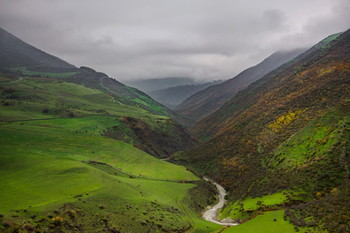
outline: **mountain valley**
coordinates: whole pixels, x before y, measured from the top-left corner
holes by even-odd
[[[350,31],[331,35],[309,49],[299,49],[274,53],[259,64],[226,81],[216,81],[199,85],[186,78],[174,78],[165,82],[162,90],[140,90],[123,84],[105,74],[84,66],[79,68],[30,45],[0,28],[0,232],[138,232],[172,232],[275,233],[279,232],[332,233],[350,232],[350,150],[350,101]],[[238,223],[222,225],[203,219],[202,214],[219,200],[215,186],[202,178],[209,177],[228,191],[223,208],[219,208],[216,220]],[[172,102],[163,100],[171,92]],[[146,87],[153,88],[155,80],[151,80]],[[153,98],[157,92],[163,101]],[[178,105],[174,111],[167,107]]]

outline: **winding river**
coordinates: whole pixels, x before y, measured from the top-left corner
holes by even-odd
[[[203,179],[215,185],[219,192],[218,198],[219,196],[219,202],[215,205],[211,207],[208,207],[208,211],[207,209],[202,215],[203,218],[208,221],[218,224],[227,226],[231,226],[238,225],[238,223],[233,222],[231,219],[227,218],[228,219],[217,220],[216,216],[217,216],[218,211],[223,207],[226,201],[225,198],[226,194],[226,190],[221,186],[214,181],[204,177]]]

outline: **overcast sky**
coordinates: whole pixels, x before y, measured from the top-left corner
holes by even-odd
[[[191,77],[204,80],[230,78],[244,69],[256,64],[277,50],[310,46],[330,34],[350,29],[350,0],[99,0],[0,0],[0,26],[25,41],[47,52],[57,56],[77,66],[88,66],[120,80],[168,77]]]

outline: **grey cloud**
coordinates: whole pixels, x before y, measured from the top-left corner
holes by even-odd
[[[26,41],[43,50],[58,56],[76,65],[86,65],[122,80],[140,78],[153,78],[169,76],[186,76],[201,79],[209,79],[230,78],[244,69],[257,63],[277,50],[310,46],[329,34],[344,30],[350,27],[349,8],[349,0],[288,0],[284,1],[274,0],[255,1],[239,0],[176,0],[150,0],[146,1],[134,0],[106,0],[102,1],[84,0],[63,0],[57,1],[35,0],[28,1],[24,0],[0,0],[0,26]]]
[[[264,12],[263,13],[263,23],[265,23],[268,29],[272,29],[274,30],[278,29],[282,29],[286,27],[286,17],[284,13],[280,10],[272,9]]]

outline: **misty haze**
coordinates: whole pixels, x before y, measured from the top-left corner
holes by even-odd
[[[108,232],[113,233],[185,232],[200,233],[350,233],[350,130],[350,0],[243,1],[213,0],[86,1],[0,0],[0,232],[11,233],[25,232],[82,233]]]

